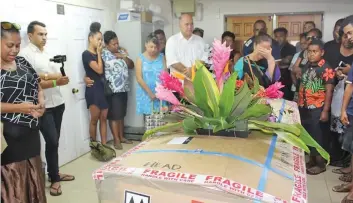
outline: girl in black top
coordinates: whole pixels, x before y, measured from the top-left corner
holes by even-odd
[[[82,53],[82,59],[87,78],[88,77],[95,82],[90,87],[86,87],[85,97],[88,109],[89,109],[91,118],[89,129],[91,140],[96,140],[97,125],[99,120],[100,124],[100,128],[101,140],[102,144],[106,144],[107,134],[107,122],[108,104],[104,92],[104,64],[101,56],[103,45],[102,38],[102,34],[100,31],[100,24],[96,22],[91,24],[90,28],[89,39],[89,45],[88,49]]]
[[[20,48],[21,39],[19,31],[20,27],[18,25],[7,22],[1,22],[1,77],[0,81],[1,95],[1,121],[3,124],[3,135],[8,145],[1,155],[1,177],[2,181],[1,188],[1,196],[2,202],[7,203],[19,202],[24,203],[46,203],[44,184],[44,179],[42,175],[40,151],[39,122],[38,118],[43,115],[45,109],[44,102],[44,96],[39,84],[40,79],[30,64],[22,57],[17,56],[19,52]]]

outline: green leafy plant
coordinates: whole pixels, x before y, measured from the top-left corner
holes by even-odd
[[[144,140],[152,136],[158,132],[176,132],[182,128],[185,134],[194,135],[198,129],[210,129],[215,133],[225,130],[242,128],[241,123],[247,123],[247,130],[252,130],[261,131],[267,136],[275,134],[285,141],[303,150],[308,153],[310,153],[308,146],[316,148],[323,158],[329,162],[329,155],[308,133],[300,124],[290,124],[271,122],[267,120],[272,113],[272,109],[270,105],[260,101],[262,100],[261,93],[263,89],[259,84],[259,82],[255,77],[253,82],[254,86],[250,89],[246,82],[237,88],[237,83],[242,81],[237,81],[237,73],[235,72],[226,79],[219,78],[214,79],[212,75],[201,62],[197,62],[192,69],[193,75],[191,79],[191,84],[184,86],[184,91],[180,92],[185,100],[189,101],[190,105],[186,105],[175,101],[173,94],[161,93],[157,92],[157,98],[166,100],[174,104],[172,112],[164,117],[164,121],[168,124],[146,131],[143,137]],[[173,80],[176,78],[164,78],[161,84],[166,83],[170,86],[170,82],[164,80]],[[175,81],[175,85],[182,85]],[[182,88],[179,87],[174,90]]]

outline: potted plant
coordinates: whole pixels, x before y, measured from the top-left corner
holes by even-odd
[[[236,135],[242,132],[242,137],[247,137],[249,131],[256,130],[260,130],[266,135],[271,136],[275,134],[287,142],[302,149],[308,153],[310,152],[308,146],[316,148],[322,156],[329,161],[329,155],[307,132],[300,123],[293,125],[271,121],[272,108],[265,102],[267,98],[280,98],[284,94],[278,90],[282,87],[280,83],[275,84],[266,89],[260,86],[258,81],[255,77],[250,89],[247,82],[243,82],[237,79],[237,72],[229,74],[227,62],[229,58],[230,49],[220,42],[216,40],[214,43],[213,54],[212,58],[214,67],[215,79],[212,74],[201,62],[196,62],[192,69],[192,75],[190,79],[178,73],[174,74],[174,77],[165,72],[160,75],[161,83],[157,85],[156,92],[156,98],[167,101],[172,104],[172,111],[164,116],[164,120],[168,124],[146,131],[143,137],[143,141],[158,132],[173,132],[182,129],[185,134],[195,134],[199,133],[227,135]],[[174,96],[173,92],[178,92],[182,97],[181,102]],[[179,80],[179,79],[184,79],[184,88]],[[182,100],[186,100],[188,104],[184,104]]]

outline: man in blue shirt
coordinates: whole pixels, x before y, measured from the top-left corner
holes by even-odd
[[[253,52],[254,42],[255,36],[259,34],[260,32],[265,33],[267,33],[267,29],[266,24],[263,20],[258,20],[254,23],[253,32],[254,36],[247,40],[244,45],[243,48],[243,56],[246,56]],[[279,45],[273,38],[272,43],[272,55],[275,59],[276,60],[281,59],[281,53],[280,55],[281,50]],[[267,63],[266,66],[267,68]]]

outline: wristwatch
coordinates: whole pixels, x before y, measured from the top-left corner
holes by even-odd
[[[46,74],[48,73],[44,74],[44,80],[48,80],[48,74]]]

